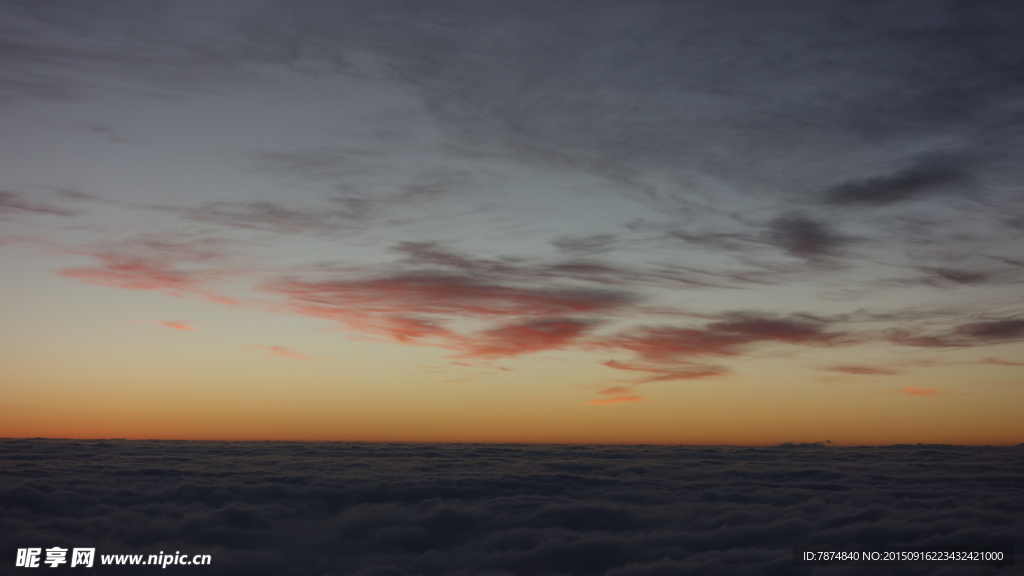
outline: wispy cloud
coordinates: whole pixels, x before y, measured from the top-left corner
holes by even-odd
[[[24,195],[10,191],[0,190],[0,215],[31,214],[49,215],[66,217],[70,217],[78,215],[78,211],[65,208],[49,203],[30,199]]]
[[[301,210],[270,202],[230,203],[224,202],[206,204],[196,208],[182,210],[185,216],[195,220],[217,224],[223,226],[264,230],[280,234],[341,235],[350,233],[353,225],[362,224],[363,215],[356,211],[345,211],[336,209],[318,210]]]
[[[965,161],[949,154],[933,154],[914,161],[908,166],[886,175],[864,177],[839,184],[826,191],[826,202],[847,206],[858,205],[885,205],[919,198],[934,194],[959,190],[969,183],[969,174]]]
[[[611,313],[630,303],[633,299],[625,293],[594,289],[534,287],[486,282],[486,276],[478,280],[468,275],[429,273],[402,273],[375,278],[351,279],[352,274],[332,274],[323,279],[289,279],[266,284],[263,289],[284,299],[283,308],[292,313],[337,321],[363,333],[387,336],[400,342],[436,345],[458,350],[469,356],[498,357],[561,347],[591,327],[594,321],[589,316]],[[467,320],[485,326],[478,330],[461,327]]]
[[[1016,318],[1005,318],[1003,319],[973,322],[961,324],[946,332],[930,333],[905,329],[893,329],[889,331],[888,337],[891,342],[902,345],[921,347],[931,347],[946,348],[980,346],[990,344],[1020,341],[1024,340],[1024,319]]]
[[[699,328],[651,327],[639,328],[608,339],[603,344],[607,346],[633,351],[646,360],[660,362],[711,356],[737,356],[746,346],[757,343],[779,343],[815,346],[830,346],[840,342],[847,336],[841,333],[828,331],[828,324],[824,321],[809,317],[779,317],[746,313],[733,313],[716,322],[711,322]]]
[[[313,357],[293,350],[287,347],[274,345],[269,346],[261,345],[246,346],[246,349],[260,352],[262,355],[270,357],[279,357],[292,358],[304,360],[312,360]]]
[[[609,405],[623,403],[641,402],[645,400],[644,396],[631,395],[629,396],[619,396],[608,398],[599,398],[590,400],[585,404],[592,405]]]
[[[898,375],[903,373],[901,371],[889,368],[872,366],[854,365],[842,365],[840,366],[833,366],[825,369],[832,371],[855,375]]]
[[[177,330],[190,331],[195,331],[196,329],[189,324],[185,322],[177,321],[161,321],[157,324],[170,328]]]
[[[792,256],[808,259],[815,259],[827,256],[835,256],[839,254],[841,248],[852,241],[837,233],[824,223],[799,214],[791,214],[777,218],[770,222],[766,237],[767,241],[783,249]]]
[[[93,249],[76,249],[72,252],[91,257],[98,265],[63,269],[58,272],[62,276],[91,284],[110,286],[130,290],[158,291],[179,297],[196,297],[227,305],[239,305],[239,300],[216,292],[212,286],[217,281],[231,276],[234,272],[225,265],[227,261],[223,253],[214,246],[189,241],[164,239],[154,237],[135,239]]]
[[[998,358],[992,357],[987,357],[980,360],[979,363],[1006,366],[1024,367],[1024,363],[1020,362],[1013,362],[1002,360]]]
[[[604,366],[618,370],[646,373],[651,375],[640,378],[636,383],[646,383],[670,381],[704,379],[728,374],[729,370],[723,367],[714,365],[692,364],[687,362],[657,363],[624,362],[615,360],[601,362]]]
[[[483,358],[504,358],[542,351],[561,349],[573,343],[594,326],[596,322],[569,318],[544,318],[507,324],[473,334],[464,340],[460,347],[464,350],[462,355]]]
[[[921,397],[932,397],[954,395],[945,390],[926,388],[922,388],[906,386],[900,389],[893,391],[894,394]],[[965,396],[968,394],[955,394],[955,396]]]
[[[723,315],[718,321],[710,322],[701,327],[642,327],[626,331],[593,343],[597,347],[611,348],[633,352],[642,362],[626,362],[611,360],[603,362],[605,366],[619,370],[651,373],[638,382],[651,382],[708,378],[728,373],[725,367],[694,362],[707,357],[734,357],[746,353],[751,346],[771,343],[806,346],[830,346],[852,341],[852,337],[842,333],[828,331],[828,323],[820,319],[809,317],[780,317],[742,312]]]

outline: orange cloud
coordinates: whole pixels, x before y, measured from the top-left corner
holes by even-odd
[[[632,395],[630,396],[623,396],[608,398],[601,398],[592,400],[586,403],[589,405],[608,405],[620,403],[638,402],[645,401],[644,397]]]
[[[157,323],[159,324],[177,330],[194,331],[195,329],[186,323],[182,322],[172,321],[161,321]]]

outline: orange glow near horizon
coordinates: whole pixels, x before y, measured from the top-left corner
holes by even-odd
[[[523,361],[516,369],[494,371],[469,382],[445,382],[446,374],[419,374],[398,385],[398,376],[358,376],[365,384],[358,387],[334,377],[346,368],[336,361],[303,362],[285,355],[248,355],[243,349],[231,361],[248,365],[248,378],[229,384],[198,372],[167,373],[140,386],[123,376],[93,382],[79,391],[52,382],[17,391],[0,411],[0,437],[13,437],[391,442],[452,443],[753,445],[830,441],[834,446],[939,443],[978,445],[1012,445],[1020,442],[1020,422],[1012,403],[992,404],[993,393],[1005,385],[959,397],[934,387],[900,386],[889,377],[882,383],[864,384],[870,376],[852,376],[836,390],[808,381],[781,395],[768,374],[762,380],[751,376],[691,382],[648,384],[649,397],[619,396],[593,399],[585,386],[539,381],[529,374],[548,368]],[[227,367],[223,359],[202,369],[214,373]],[[546,390],[546,403],[533,401]],[[367,349],[387,347],[366,344]]]

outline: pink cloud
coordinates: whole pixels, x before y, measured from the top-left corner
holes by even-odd
[[[584,332],[591,327],[592,323],[566,318],[528,320],[524,322],[508,324],[474,334],[464,340],[460,347],[464,349],[463,356],[486,358],[511,357],[523,354],[562,348],[574,341]]]
[[[157,323],[159,324],[173,329],[179,330],[190,331],[194,331],[195,329],[186,323],[182,322],[174,321],[161,321]]]
[[[58,271],[60,275],[86,283],[120,288],[128,290],[157,291],[181,298],[196,297],[222,304],[235,306],[239,304],[238,300],[216,293],[209,285],[232,275],[221,253],[208,247],[201,247],[192,242],[140,239],[103,250],[74,252],[95,258],[98,265],[65,269]]]
[[[291,280],[265,284],[264,289],[285,299],[280,308],[286,312],[336,321],[360,333],[387,337],[406,344],[430,345],[457,350],[462,357],[491,358],[510,357],[547,350],[565,348],[596,324],[597,320],[569,316],[607,313],[627,305],[632,299],[621,293],[603,290],[539,288],[488,283],[453,274],[417,273],[371,279],[311,281]]]

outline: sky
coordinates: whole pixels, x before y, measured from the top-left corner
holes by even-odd
[[[612,1],[414,2],[156,1],[0,1],[0,437],[767,445],[788,442],[882,445],[898,443],[1017,444],[1024,436],[1024,44],[1021,2],[733,2]]]

